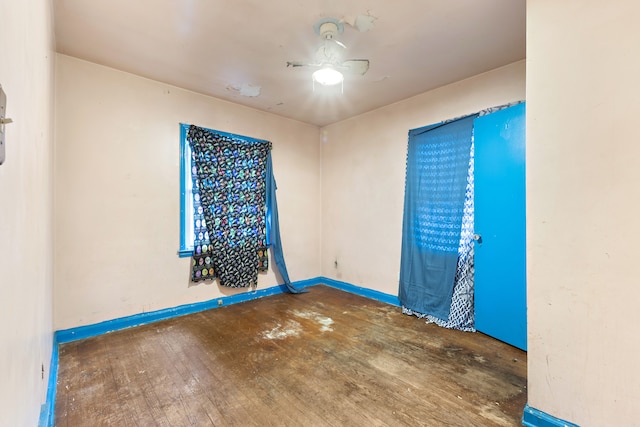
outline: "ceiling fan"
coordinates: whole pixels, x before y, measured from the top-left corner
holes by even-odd
[[[344,60],[343,58],[346,47],[343,43],[336,39],[337,35],[342,33],[344,28],[342,23],[334,18],[323,18],[314,25],[315,32],[322,38],[322,42],[316,51],[314,59],[310,62],[298,61],[287,61],[287,67],[308,67],[316,69],[312,76],[314,83],[318,83],[322,85],[333,85],[342,83],[344,78],[343,73],[359,75],[363,75],[369,70],[369,60],[365,59],[350,59]]]

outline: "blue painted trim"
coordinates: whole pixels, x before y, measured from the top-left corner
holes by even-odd
[[[192,256],[193,249],[192,242],[187,242],[186,239],[187,215],[186,196],[186,179],[191,176],[191,171],[187,169],[188,154],[187,133],[190,125],[188,124],[180,123],[180,244],[178,254],[181,257]],[[190,255],[186,254],[190,251]]]
[[[178,255],[180,258],[191,257],[193,256],[193,249],[184,249],[178,251]]]
[[[195,313],[228,305],[257,299],[273,295],[288,292],[285,285],[280,285],[264,289],[242,293],[230,296],[218,298],[207,301],[190,304],[133,315],[106,321],[94,324],[56,331],[57,342],[61,344],[91,337],[131,327],[143,325],[171,318]]]
[[[317,285],[322,283],[322,277],[314,277],[316,278],[312,278],[294,282],[291,283],[297,288],[305,288]]]
[[[580,427],[576,424],[562,420],[546,413],[531,407],[527,404],[524,409],[522,421],[522,425],[526,427]]]
[[[367,298],[375,300],[399,307],[402,306],[397,296],[384,293],[374,290],[353,285],[352,284],[324,277],[320,277],[316,279],[322,284],[366,297]]]
[[[58,359],[59,361],[58,344],[55,333],[53,337],[52,354],[50,364],[46,401],[41,407],[39,423],[39,427],[52,427],[54,424],[54,414],[56,394],[56,388],[58,372]]]
[[[56,343],[61,344],[87,338],[131,327],[138,326],[158,321],[199,312],[211,309],[287,292],[286,286],[280,285],[260,290],[247,292],[225,297],[218,298],[207,301],[190,304],[143,313],[110,320],[94,324],[56,331],[55,336]],[[294,282],[296,288],[304,288],[316,285],[322,284],[366,297],[375,300],[400,307],[400,302],[397,296],[392,295],[324,277],[317,277],[310,279]]]

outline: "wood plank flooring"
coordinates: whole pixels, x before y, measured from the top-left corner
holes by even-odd
[[[55,426],[338,426],[518,426],[526,400],[526,353],[483,335],[447,330],[403,314],[399,308],[324,286],[313,286],[309,293],[298,295],[282,294],[64,344],[59,348],[59,371],[55,412]]]

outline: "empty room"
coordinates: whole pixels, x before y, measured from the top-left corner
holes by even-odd
[[[640,376],[633,367],[639,349],[634,328],[640,321],[635,263],[640,193],[635,179],[640,152],[634,118],[640,107],[639,5],[630,1],[601,2],[530,0],[329,1],[113,0],[0,0],[0,358],[0,426],[225,426],[229,425],[336,426],[633,426],[638,424],[634,403],[640,395]]]

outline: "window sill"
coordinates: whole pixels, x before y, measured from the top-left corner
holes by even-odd
[[[177,253],[180,258],[192,257],[193,255],[193,249],[180,249]]]

